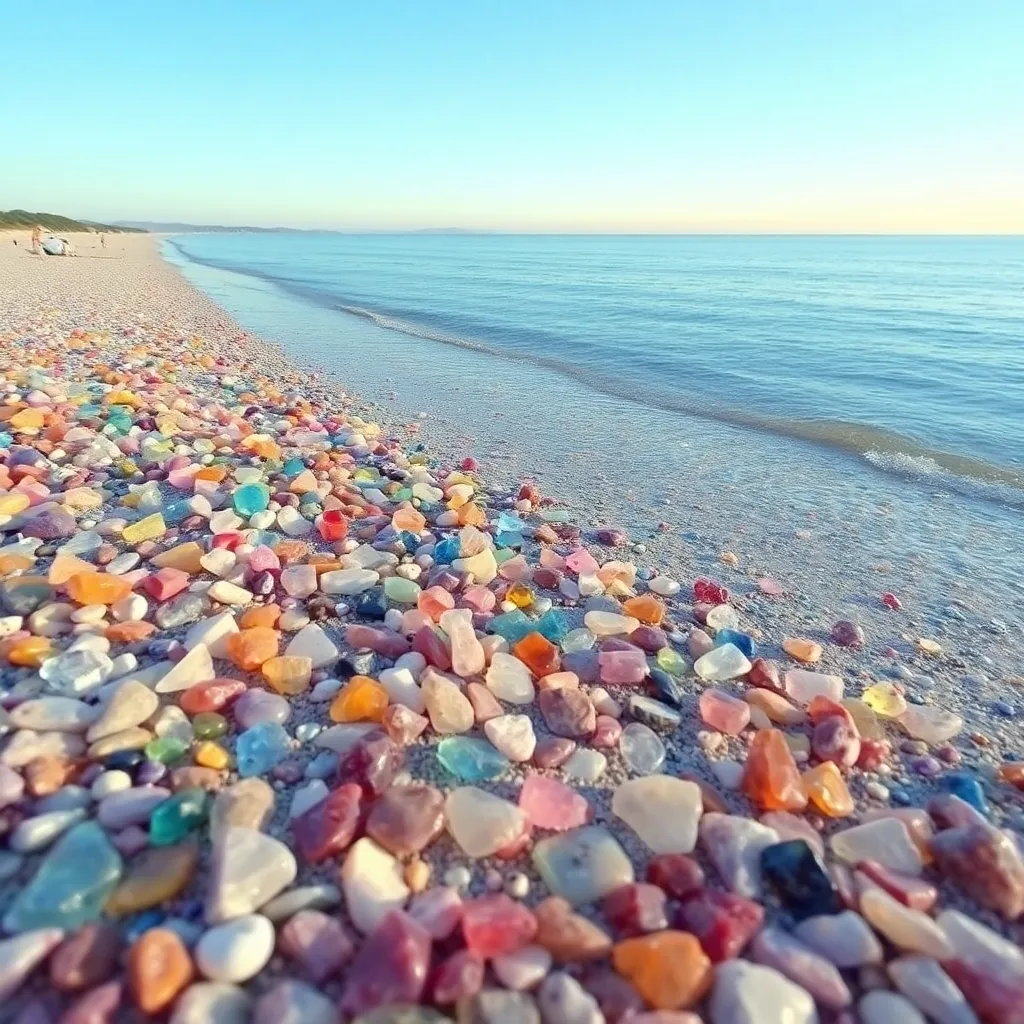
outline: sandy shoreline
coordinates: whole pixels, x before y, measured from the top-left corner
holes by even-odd
[[[923,806],[933,789],[932,777],[956,762],[978,774],[991,803],[993,823],[1020,828],[1023,818],[1021,793],[993,777],[1004,753],[1020,749],[1019,727],[982,707],[961,680],[976,665],[973,625],[950,625],[937,658],[921,650],[920,640],[930,635],[928,624],[872,604],[860,619],[869,637],[863,652],[829,643],[830,618],[804,600],[770,596],[760,584],[776,557],[751,551],[734,567],[720,550],[696,551],[670,536],[653,533],[640,547],[593,548],[603,561],[619,557],[640,565],[639,593],[654,569],[684,583],[681,594],[666,601],[670,646],[686,655],[685,635],[694,626],[688,582],[697,574],[713,576],[729,586],[741,629],[756,639],[763,654],[794,668],[779,647],[785,637],[808,637],[824,646],[821,671],[840,673],[846,681],[846,697],[857,697],[870,682],[931,679],[924,698],[962,713],[967,724],[952,744],[936,744],[938,758],[888,726],[893,752],[876,770],[852,772],[847,781],[858,808],[854,817],[895,804]],[[159,257],[156,239],[143,235],[108,235],[105,253],[76,240],[82,259],[33,258],[0,235],[0,335],[7,351],[26,338],[39,338],[62,379],[74,380],[89,369],[80,349],[60,354],[60,341],[76,330],[110,333],[97,341],[101,358],[115,370],[138,344],[162,359],[173,359],[188,338],[201,337],[200,351],[225,359],[223,367],[179,366],[177,386],[189,389],[201,405],[224,402],[219,380],[232,374],[285,392],[272,418],[302,399],[312,400],[321,417],[339,408],[329,387],[299,370],[279,347],[249,334]],[[731,814],[750,815],[750,804],[735,788],[747,742],[709,729],[697,716],[697,697],[702,689],[689,670],[679,679],[684,720],[666,739],[666,774],[692,774],[714,786]],[[535,906],[547,893],[528,857],[473,863],[445,836],[422,853],[437,885],[456,866],[471,869],[470,894],[504,886],[518,893],[519,873],[529,879],[528,905]],[[605,773],[594,783],[576,785],[590,802],[594,822],[614,835],[642,875],[651,853],[611,810],[611,796],[628,775],[618,750],[612,747]],[[308,782],[301,775],[318,751],[308,742],[289,759],[298,765],[299,783],[287,771],[271,777],[278,799],[266,832],[287,843],[291,833],[288,814],[296,790]],[[187,887],[166,904],[167,917],[179,921],[182,934],[196,936],[207,880],[206,848],[202,867]],[[964,897],[957,886],[932,875],[940,885],[939,907],[961,909],[1020,942],[1022,927]],[[428,730],[429,741],[408,747],[405,769],[413,779],[450,787],[435,759],[436,736]],[[292,698],[287,728],[328,724],[326,703],[302,694]],[[38,867],[40,856],[33,853],[14,865],[0,885],[0,908],[5,909]],[[429,421],[423,430],[440,465],[453,466],[464,456],[455,431],[432,433]],[[282,977],[300,976],[279,953],[246,987],[254,997],[265,993]],[[297,885],[337,884],[337,857],[314,868],[300,861]],[[18,993],[16,1005],[66,1006],[69,1000],[30,982]],[[589,529],[596,518],[583,493],[558,494],[567,501],[571,521]],[[513,802],[527,770],[514,766],[488,789]],[[512,491],[480,485],[478,491],[494,513],[514,500]],[[401,421],[380,417],[384,435],[416,443]],[[545,733],[545,718],[534,704],[504,709],[528,715],[538,735]],[[347,977],[341,970],[319,987],[333,1000],[341,998]],[[324,621],[327,634],[344,650],[345,618]],[[855,999],[868,985],[855,970],[844,974]],[[5,667],[4,686],[24,684],[30,673]],[[787,921],[775,898],[764,899],[770,921]],[[836,823],[810,813],[811,824],[826,834],[836,831]],[[728,680],[720,688],[739,697],[744,685]],[[528,562],[535,565],[539,546],[527,539]],[[988,668],[1004,693],[1014,684]],[[358,404],[354,411],[368,417],[380,407]],[[158,636],[181,637],[185,628],[169,628]],[[717,878],[703,850],[700,856],[710,878]],[[106,516],[120,515],[124,508],[106,505]],[[793,742],[798,755],[807,753],[805,740]],[[594,921],[603,921],[593,906],[585,908]],[[106,254],[119,262],[89,258]]]

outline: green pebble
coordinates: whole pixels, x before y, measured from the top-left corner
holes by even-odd
[[[196,715],[192,721],[193,734],[197,740],[214,740],[224,736],[228,729],[228,723],[226,717],[214,712],[203,712]]]
[[[207,814],[207,793],[198,787],[181,791],[158,805],[151,815],[149,829],[150,844],[154,846],[164,846],[171,845],[183,839],[205,821]]]

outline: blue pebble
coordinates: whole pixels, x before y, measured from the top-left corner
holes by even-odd
[[[526,524],[517,516],[507,511],[502,511],[499,515],[496,524],[498,532],[521,533],[526,528]]]
[[[1002,716],[1008,718],[1014,718],[1017,714],[1017,710],[1014,706],[1003,700],[998,700],[993,702],[992,707],[993,711]]]
[[[754,657],[757,649],[752,637],[739,631],[725,628],[718,630],[715,636],[715,647],[720,647],[730,643],[735,646],[749,659]]]
[[[940,781],[940,788],[960,798],[984,815],[988,815],[988,805],[984,790],[976,778],[965,772],[955,772],[945,775]]]
[[[519,549],[523,546],[524,540],[523,535],[517,532],[499,531],[495,538],[495,543],[499,547],[514,549]]]
[[[534,629],[554,644],[560,644],[566,635],[572,630],[569,619],[565,612],[558,609],[552,608],[543,614],[534,625]]]
[[[459,557],[460,549],[460,542],[458,537],[447,537],[438,542],[435,546],[433,555],[434,559],[437,564],[449,564]]]
[[[438,760],[445,769],[460,780],[470,782],[490,780],[496,778],[509,768],[510,762],[489,743],[478,739],[462,736],[444,738],[436,747],[436,755]]]
[[[291,744],[289,735],[281,725],[271,722],[262,722],[243,732],[238,738],[236,745],[236,757],[239,776],[248,777],[265,774],[291,753]]]

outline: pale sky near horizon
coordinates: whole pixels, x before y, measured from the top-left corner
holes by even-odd
[[[461,0],[377,0],[373,3],[162,0],[43,4],[9,0],[3,8],[5,51],[0,67],[0,210],[15,207],[91,218],[368,229],[462,228],[537,231],[1024,232],[1024,0],[715,0],[519,0],[514,4]]]

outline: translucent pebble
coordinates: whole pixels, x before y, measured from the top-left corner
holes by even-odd
[[[651,775],[659,770],[664,761],[666,752],[663,742],[651,728],[639,722],[633,722],[625,727],[619,739],[620,751],[629,769],[639,775]]]
[[[694,670],[699,677],[706,681],[725,681],[743,676],[751,670],[751,664],[745,655],[734,644],[726,644],[710,651],[696,660]]]
[[[563,772],[569,778],[575,778],[585,782],[594,782],[601,777],[607,765],[607,757],[598,750],[587,748],[581,748],[574,751],[563,764]]]
[[[862,701],[878,715],[884,718],[898,718],[907,708],[907,702],[901,691],[893,683],[876,683],[866,689],[861,696]]]
[[[909,705],[897,720],[899,724],[908,735],[932,745],[944,743],[958,735],[963,728],[963,719],[958,715],[942,708],[930,705]]]
[[[264,774],[292,752],[291,741],[286,731],[276,722],[263,722],[248,729],[239,736],[236,745],[236,756],[239,775],[246,777]]]

